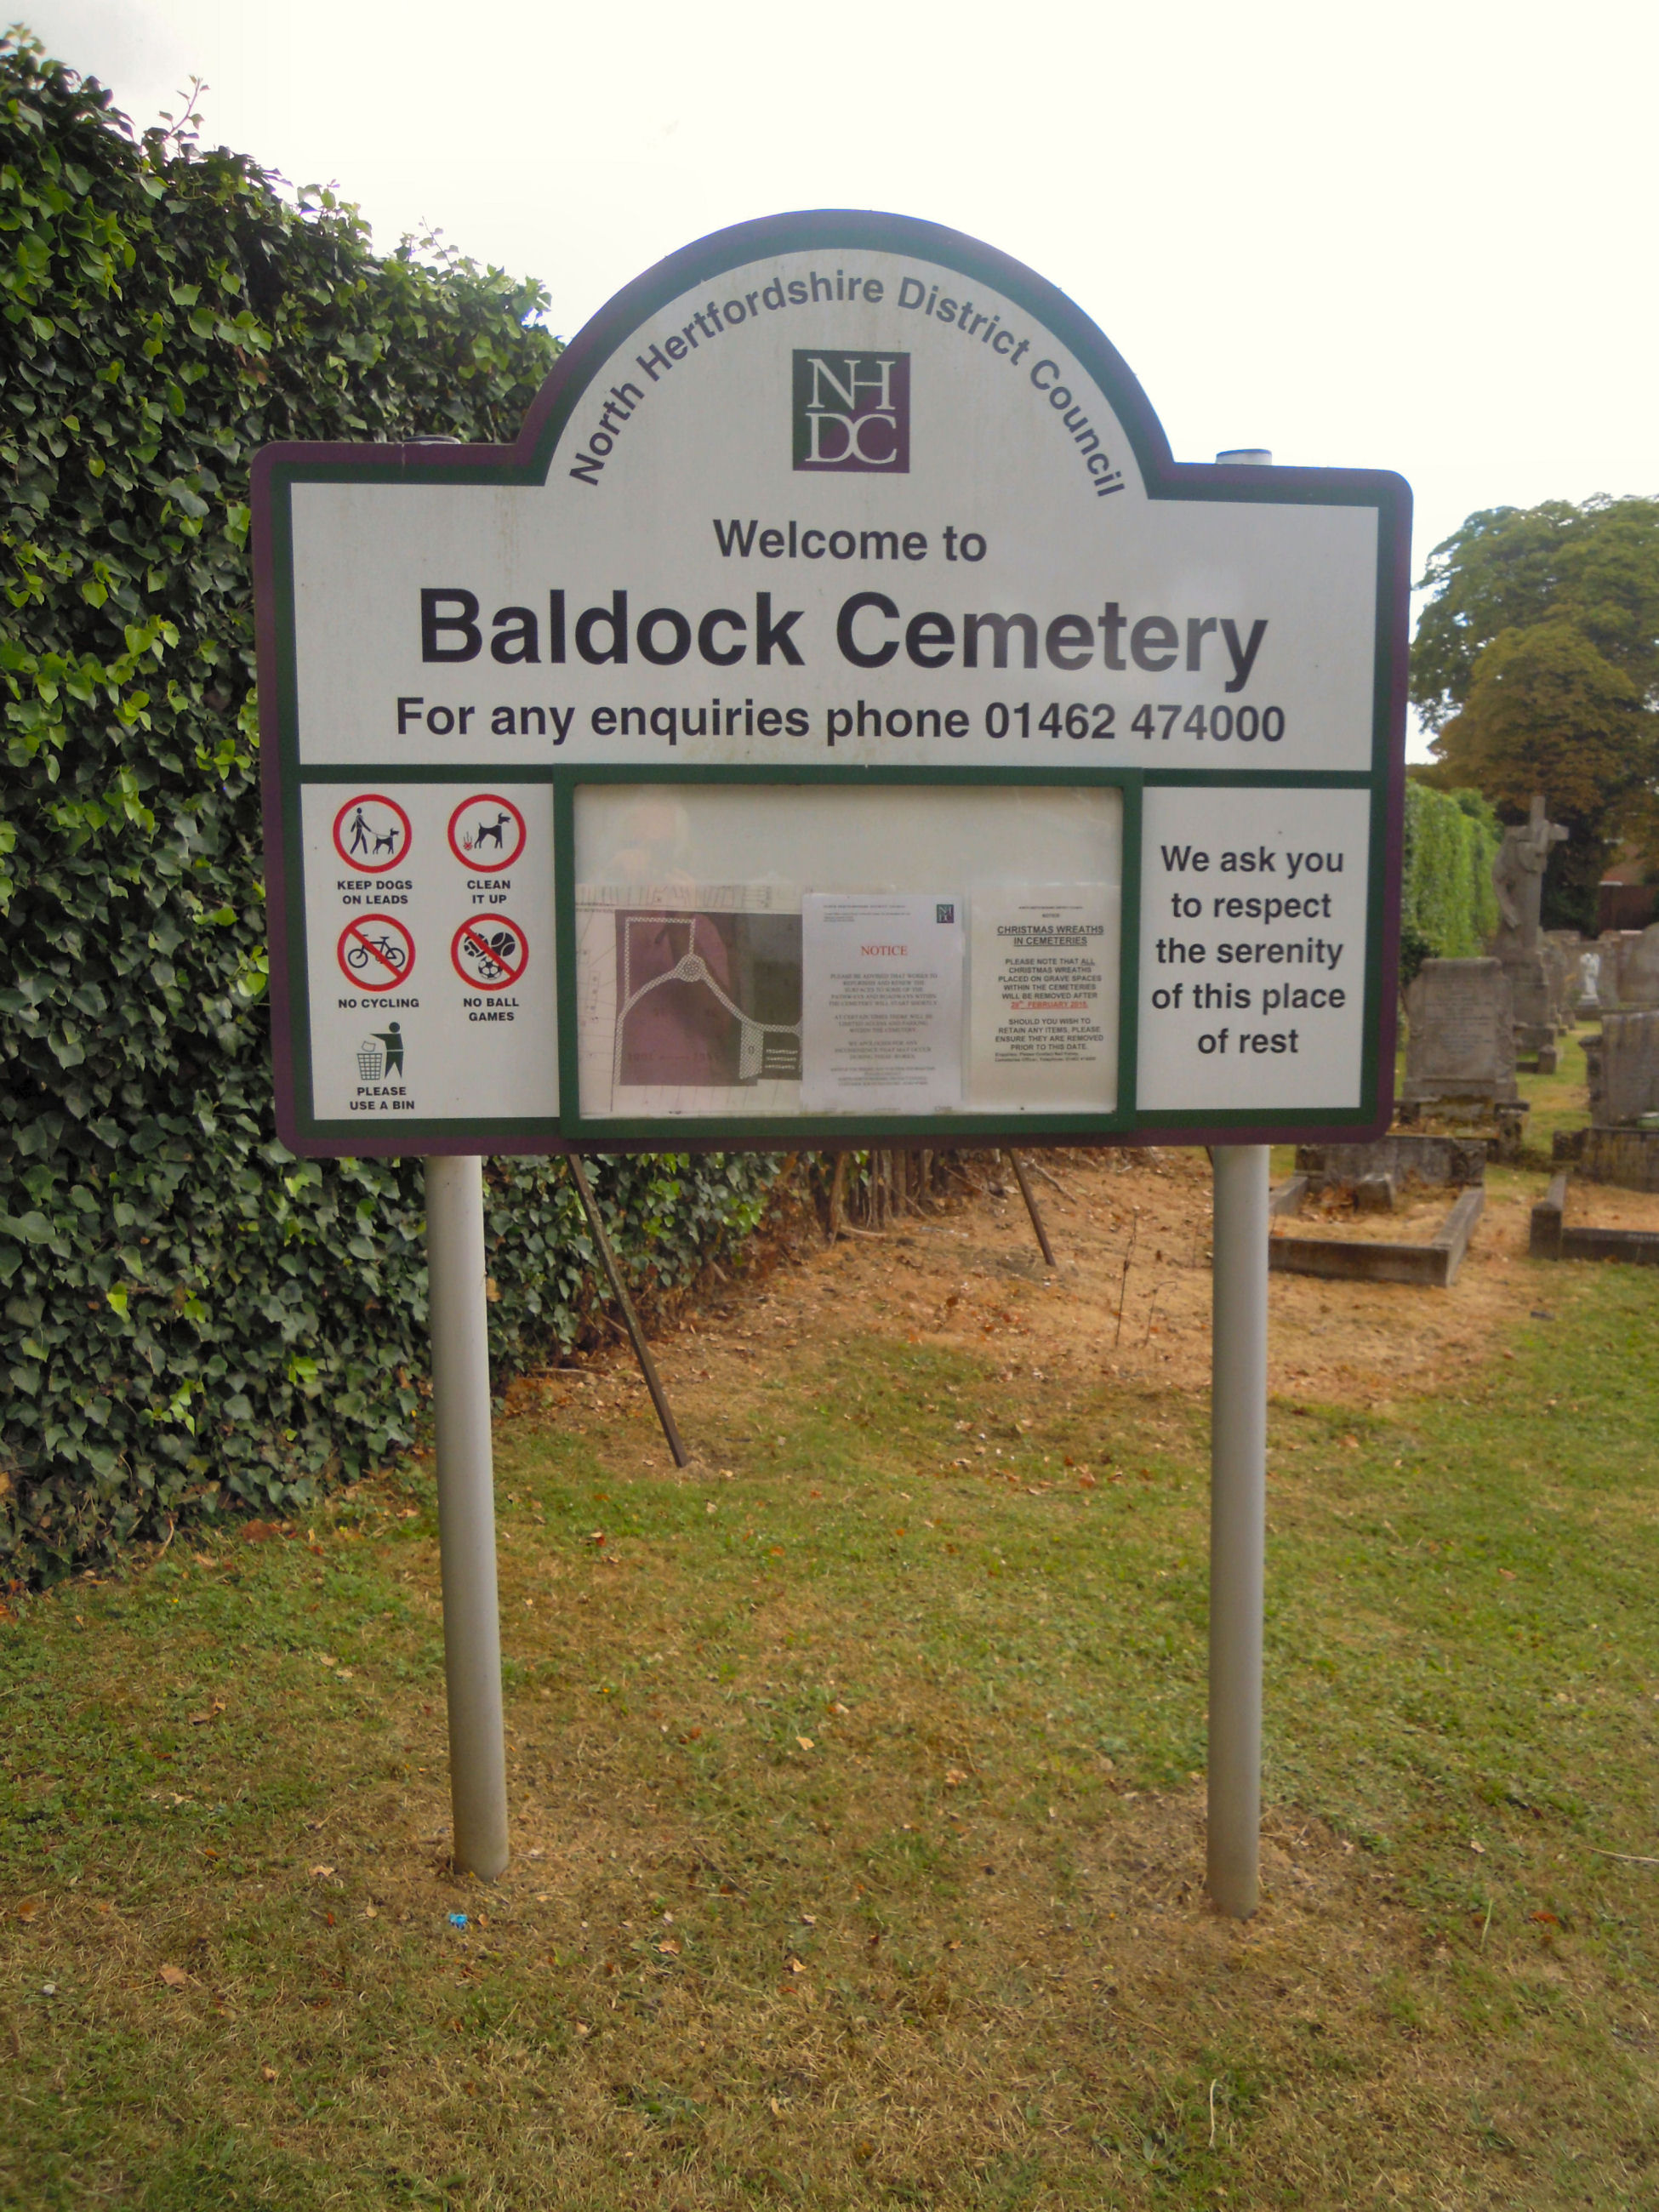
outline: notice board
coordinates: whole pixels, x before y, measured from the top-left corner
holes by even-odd
[[[1386,1126],[1392,1103],[1410,492],[1386,471],[1178,465],[1141,388],[1107,339],[1062,292],[987,246],[915,219],[832,210],[745,223],[686,247],[627,287],[562,354],[513,447],[277,445],[255,465],[254,507],[278,1129],[298,1153],[500,1152],[914,1142],[1267,1141],[1361,1136]]]

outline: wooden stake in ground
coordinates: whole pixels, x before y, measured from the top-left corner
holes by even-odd
[[[836,1154],[829,1200],[829,1238],[832,1244],[837,1241],[844,1227],[844,1204],[848,1155],[843,1151]]]
[[[1046,1264],[1052,1270],[1057,1269],[1057,1264],[1030,1179],[1024,1165],[1017,1154],[1011,1148],[1006,1154],[1018,1182]]]
[[[632,1346],[677,1467],[684,1468],[689,1460],[653,1358],[603,1224],[603,1221],[579,1157],[573,1152],[566,1155],[566,1164],[585,1212],[612,1290],[622,1311]]]

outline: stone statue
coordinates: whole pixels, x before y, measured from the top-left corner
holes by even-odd
[[[1534,953],[1539,946],[1543,877],[1554,847],[1570,837],[1566,827],[1548,822],[1545,799],[1534,795],[1527,823],[1507,828],[1491,874],[1504,923],[1492,949],[1503,960]]]

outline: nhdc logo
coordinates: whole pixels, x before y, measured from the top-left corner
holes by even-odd
[[[829,349],[793,351],[793,465],[795,470],[884,471],[908,474],[909,447],[909,356],[905,353],[857,354]]]

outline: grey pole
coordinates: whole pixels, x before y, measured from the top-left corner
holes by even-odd
[[[1218,1908],[1233,1917],[1248,1917],[1257,1908],[1259,1891],[1265,1554],[1269,1152],[1264,1146],[1217,1146],[1213,1152],[1212,1365],[1206,1886]],[[1271,453],[1259,447],[1218,453],[1218,463],[1271,465]]]
[[[1266,1146],[1240,1146],[1215,1149],[1212,1291],[1212,1493],[1211,1497],[1207,1885],[1216,1905],[1234,1917],[1249,1917],[1258,1903],[1266,1492],[1267,1328],[1269,1153]]]
[[[439,1522],[455,1868],[492,1881],[503,1873],[509,1858],[494,1509],[482,1164],[477,1157],[430,1157],[425,1161],[430,1335],[436,1429]]]

